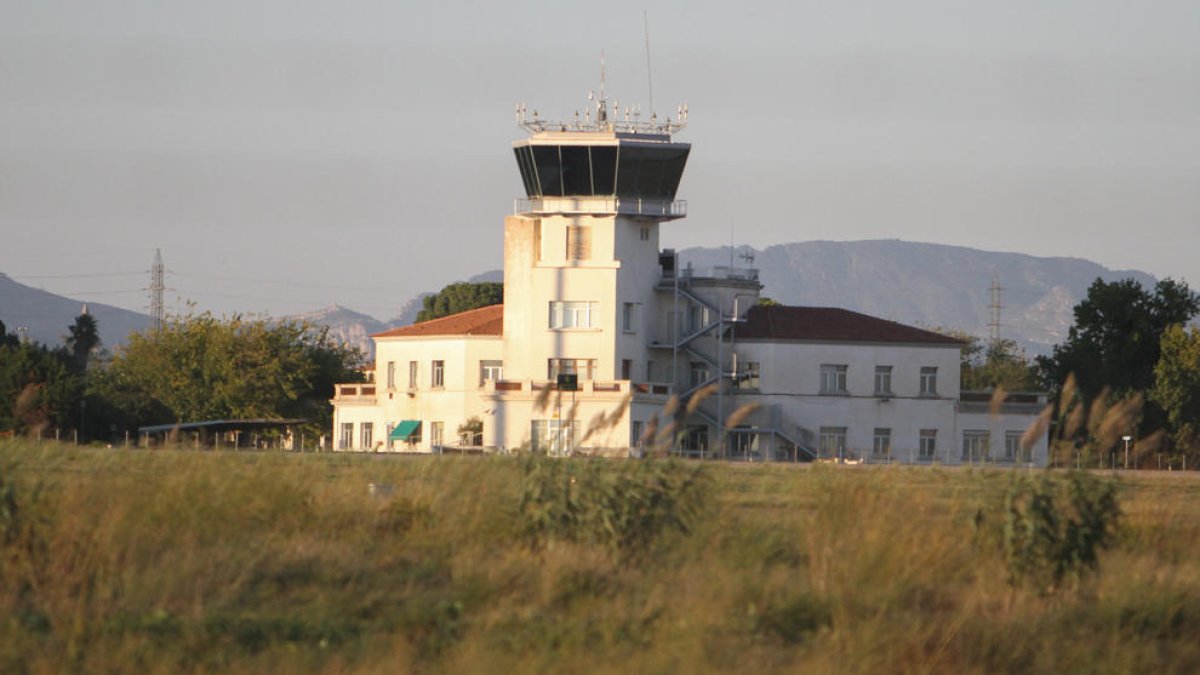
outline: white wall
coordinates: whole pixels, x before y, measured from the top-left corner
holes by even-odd
[[[846,448],[853,456],[869,455],[873,448],[875,428],[891,429],[892,456],[903,461],[917,458],[920,430],[937,429],[937,455],[941,461],[961,454],[956,410],[959,393],[959,349],[953,345],[892,345],[861,343],[772,342],[749,340],[735,343],[741,368],[751,361],[760,362],[761,382],[757,395],[746,392],[731,397],[726,410],[751,400],[766,406],[779,405],[787,422],[819,434],[821,427],[846,427]],[[821,364],[847,365],[847,394],[821,394]],[[892,395],[878,398],[873,387],[876,365],[892,367]],[[938,367],[938,388],[936,397],[920,396],[920,371],[922,367]]]
[[[397,337],[376,339],[376,396],[373,402],[335,402],[334,429],[335,449],[342,423],[350,422],[356,425],[352,450],[431,451],[432,423],[441,422],[443,426],[442,442],[446,445],[458,445],[457,428],[473,416],[483,418],[487,402],[486,389],[479,383],[479,361],[484,360],[501,360],[501,339],[497,336],[432,336],[428,337]],[[421,420],[421,441],[413,445],[387,442],[387,428],[404,420]],[[365,421],[374,425],[374,448],[362,448],[360,426]],[[436,359],[444,362],[443,387],[434,389],[432,385],[432,364]],[[412,360],[418,363],[417,388],[409,389],[409,364]],[[396,363],[395,388],[387,388],[387,362]]]

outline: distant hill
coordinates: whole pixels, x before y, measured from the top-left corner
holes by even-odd
[[[412,298],[403,305],[397,315],[391,319],[386,324],[388,328],[410,325],[415,322],[417,316],[423,307],[424,298],[436,294],[438,289],[422,292]],[[503,270],[490,270],[470,277],[465,281],[469,283],[503,282]]]
[[[357,347],[364,351],[369,358],[373,358],[374,350],[370,335],[387,329],[391,326],[365,314],[335,304],[315,311],[282,317],[287,320],[305,321],[315,325],[328,327],[332,338],[340,343]]]
[[[989,335],[992,275],[996,274],[1001,287],[1001,336],[1014,340],[1031,355],[1046,354],[1065,337],[1073,321],[1073,309],[1097,277],[1110,281],[1131,277],[1149,289],[1157,282],[1153,276],[1137,270],[1114,270],[1081,258],[1043,257],[1017,253],[993,252],[964,247],[890,240],[871,240],[848,242],[815,241],[775,245],[762,250],[744,247],[734,249],[733,266],[759,268],[764,295],[786,304],[841,307],[913,325],[963,331],[983,338]],[[359,346],[373,355],[369,333],[412,323],[427,292],[408,300],[397,317],[381,324],[368,317],[360,321],[349,315],[330,315],[329,324],[348,338],[362,336]],[[698,274],[708,274],[714,266],[730,265],[729,247],[680,249],[681,264],[692,264]],[[472,277],[470,281],[501,281],[502,272],[495,270]]]
[[[19,328],[26,328],[29,339],[48,345],[61,345],[69,327],[80,313],[83,305],[81,301],[71,299],[19,283],[0,272],[0,317],[10,333],[16,333]],[[89,301],[87,305],[90,314],[96,319],[103,347],[110,349],[124,342],[131,332],[143,330],[149,326],[149,315]]]
[[[403,304],[396,316],[385,322],[365,314],[336,305],[312,312],[292,315],[284,318],[309,321],[314,324],[328,326],[333,336],[341,342],[359,347],[370,358],[374,358],[374,342],[369,338],[371,334],[414,323],[417,315],[423,307],[424,298],[437,292],[432,290],[419,293]],[[474,283],[503,281],[503,272],[499,270],[491,270],[471,277],[466,281]]]
[[[1157,282],[1153,276],[1137,270],[1111,270],[1089,260],[986,251],[963,247],[892,240],[869,240],[848,242],[815,241],[776,245],[760,250],[747,247],[735,248],[733,260],[735,267],[758,267],[764,295],[786,304],[841,307],[909,324],[962,330],[977,336],[989,335],[992,275],[997,275],[1001,288],[1001,335],[1016,341],[1030,353],[1049,353],[1053,345],[1062,341],[1073,322],[1073,308],[1086,294],[1086,290],[1097,277],[1110,281],[1131,277],[1149,289]],[[701,275],[713,266],[730,265],[730,248],[691,248],[680,250],[681,264],[691,263]],[[753,255],[752,266],[743,256]]]

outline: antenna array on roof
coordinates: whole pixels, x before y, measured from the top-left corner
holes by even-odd
[[[547,131],[597,131],[668,136],[685,128],[688,120],[688,104],[679,105],[674,119],[668,117],[665,122],[660,122],[656,112],[652,111],[649,122],[641,119],[641,108],[637,105],[621,108],[618,101],[614,100],[610,109],[606,96],[605,58],[602,51],[601,57],[599,97],[591,90],[588,94],[588,107],[584,109],[582,117],[577,109],[571,121],[552,121],[541,119],[538,110],[534,109],[531,116],[526,104],[521,102],[516,105],[516,120],[518,125],[532,133]]]

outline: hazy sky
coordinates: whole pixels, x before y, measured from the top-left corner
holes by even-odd
[[[497,3],[250,1],[224,2],[0,0],[0,272],[55,292],[143,311],[153,249],[161,248],[168,270],[167,308],[286,313],[338,303],[387,319],[413,294],[501,265],[503,221],[521,187],[510,144],[524,133],[514,125],[513,104],[522,100],[551,118],[568,118],[597,86],[599,53],[607,52],[609,97],[649,108],[642,15],[648,11],[655,108],[664,114],[687,101],[691,124],[679,138],[694,144],[679,196],[689,201],[689,218],[666,226],[665,246],[743,244],[756,246],[815,239],[898,238],[1086,259],[1200,282],[1200,2],[1022,1],[785,2]]]

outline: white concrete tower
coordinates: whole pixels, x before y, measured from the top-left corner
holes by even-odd
[[[526,197],[517,200],[515,215],[506,220],[505,249],[504,363],[505,379],[554,380],[559,373],[575,373],[580,381],[652,381],[650,348],[661,320],[655,288],[660,276],[658,249],[660,223],[686,216],[686,204],[675,199],[691,145],[671,140],[686,122],[686,108],[680,107],[677,119],[638,121],[638,114],[610,107],[602,92],[589,111],[569,122],[546,122],[518,107],[518,121],[530,134],[513,145]]]

